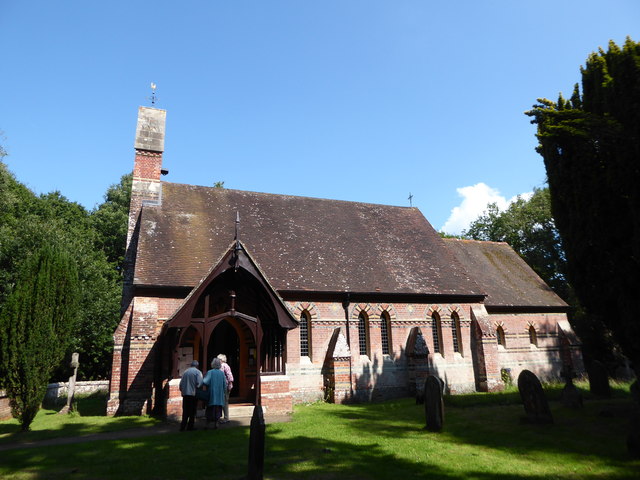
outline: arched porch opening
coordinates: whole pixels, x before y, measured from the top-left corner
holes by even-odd
[[[234,375],[234,387],[230,396],[235,401],[260,403],[260,376],[285,373],[286,331],[297,326],[297,322],[271,287],[238,241],[191,293],[187,297],[176,313],[164,324],[162,334],[172,345],[171,378],[178,378],[193,359],[199,360],[203,373],[208,370],[214,357],[221,353],[225,354]]]
[[[247,326],[230,317],[221,321],[211,333],[207,348],[208,356],[206,364],[208,370],[214,357],[222,353],[226,356],[234,378],[233,388],[230,395],[230,402],[255,402],[255,393],[256,363],[255,358],[256,346],[253,334]]]

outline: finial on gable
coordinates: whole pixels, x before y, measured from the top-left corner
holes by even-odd
[[[234,267],[234,271],[238,271],[238,263],[239,253],[242,249],[239,238],[239,228],[240,220],[239,211],[236,212],[235,228],[235,232],[234,239],[235,243],[233,255],[232,259],[232,263]]]
[[[239,232],[239,228],[240,220],[239,211],[236,212],[235,228],[235,232],[234,239],[237,243],[239,240],[239,236],[238,238]]]

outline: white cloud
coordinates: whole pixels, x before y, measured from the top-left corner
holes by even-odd
[[[490,187],[484,183],[481,182],[471,186],[462,187],[457,189],[458,195],[463,198],[459,206],[453,208],[449,217],[440,230],[450,234],[460,234],[464,230],[486,210],[488,205],[495,202],[501,211],[507,209],[509,204],[516,200],[517,196],[513,197],[508,200],[496,189]],[[518,196],[527,199],[531,197],[532,192],[528,192]]]

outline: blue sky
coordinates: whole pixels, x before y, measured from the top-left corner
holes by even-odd
[[[224,180],[226,188],[408,206],[408,194],[435,228],[457,233],[491,201],[503,202],[545,184],[545,173],[541,158],[535,152],[535,129],[524,114],[540,96],[555,99],[560,91],[570,94],[588,54],[612,40],[622,43],[627,35],[640,41],[640,2],[633,0],[512,1],[296,0],[111,2],[0,0],[0,43],[2,50],[0,84],[0,127],[10,170],[37,194],[55,190],[91,209],[101,201],[107,188],[132,168],[137,106],[149,104],[150,82],[157,83],[157,107],[168,110],[164,165],[170,172],[167,181],[205,185]]]

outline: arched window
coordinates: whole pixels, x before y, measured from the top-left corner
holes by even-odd
[[[390,316],[385,310],[380,317],[381,341],[382,349],[382,353],[388,355],[391,353],[390,344],[391,346],[391,333]]]
[[[496,331],[497,341],[499,345],[506,348],[506,340],[505,333],[502,327],[503,326],[498,326]]]
[[[454,311],[451,316],[451,323],[453,347],[453,351],[462,354],[462,340],[460,328],[460,322],[458,314]]]
[[[301,312],[299,325],[300,333],[300,356],[311,357],[310,326],[310,314],[305,310]]]
[[[531,325],[528,330],[530,343],[532,345],[537,346],[537,333],[533,325]]]
[[[442,343],[441,341],[442,337],[441,328],[441,323],[439,315],[436,313],[432,313],[432,323],[433,349],[434,353],[444,354],[442,347]]]
[[[361,311],[358,317],[358,329],[359,351],[359,355],[369,355],[369,325],[368,318],[365,312]]]

